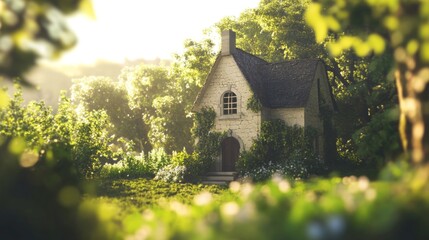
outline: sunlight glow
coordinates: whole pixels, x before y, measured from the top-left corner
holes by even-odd
[[[200,39],[204,29],[208,28],[225,16],[239,16],[244,10],[257,7],[260,0],[184,0],[180,1],[172,0],[146,1],[124,0],[92,0],[97,20],[92,20],[80,14],[72,17],[68,21],[71,27],[78,37],[78,44],[75,49],[66,54],[59,60],[63,63],[91,63],[101,59],[117,62],[121,62],[127,59],[131,60],[144,58],[145,59],[170,59],[173,53],[179,52],[183,47],[183,41],[188,38]]]

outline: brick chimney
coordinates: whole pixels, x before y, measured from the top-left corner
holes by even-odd
[[[221,55],[225,56],[230,55],[235,51],[236,47],[236,34],[234,31],[230,30],[223,30],[222,33],[221,51]]]

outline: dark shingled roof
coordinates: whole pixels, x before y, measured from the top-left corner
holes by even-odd
[[[266,107],[270,108],[295,107],[305,107],[308,99],[315,74],[317,66],[320,60],[312,59],[295,60],[278,63],[269,63],[255,56],[238,49],[236,49],[232,54],[238,66],[249,83],[256,96],[260,99],[261,103]]]

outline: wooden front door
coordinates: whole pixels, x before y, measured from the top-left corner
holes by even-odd
[[[235,165],[238,159],[240,150],[240,145],[237,139],[236,139],[232,137],[227,137],[229,138],[224,139],[222,143],[222,171],[225,172],[231,172],[235,171]]]

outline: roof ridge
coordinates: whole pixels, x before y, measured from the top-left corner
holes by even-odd
[[[243,53],[250,56],[258,59],[264,62],[265,63],[270,64],[269,62],[263,59],[262,58],[250,53],[243,50],[239,48],[236,48],[236,50],[238,50]]]
[[[294,59],[286,60],[277,62],[267,63],[270,65],[284,64],[285,63],[297,62],[314,61],[321,61],[321,59],[317,58],[305,58],[303,59]]]

